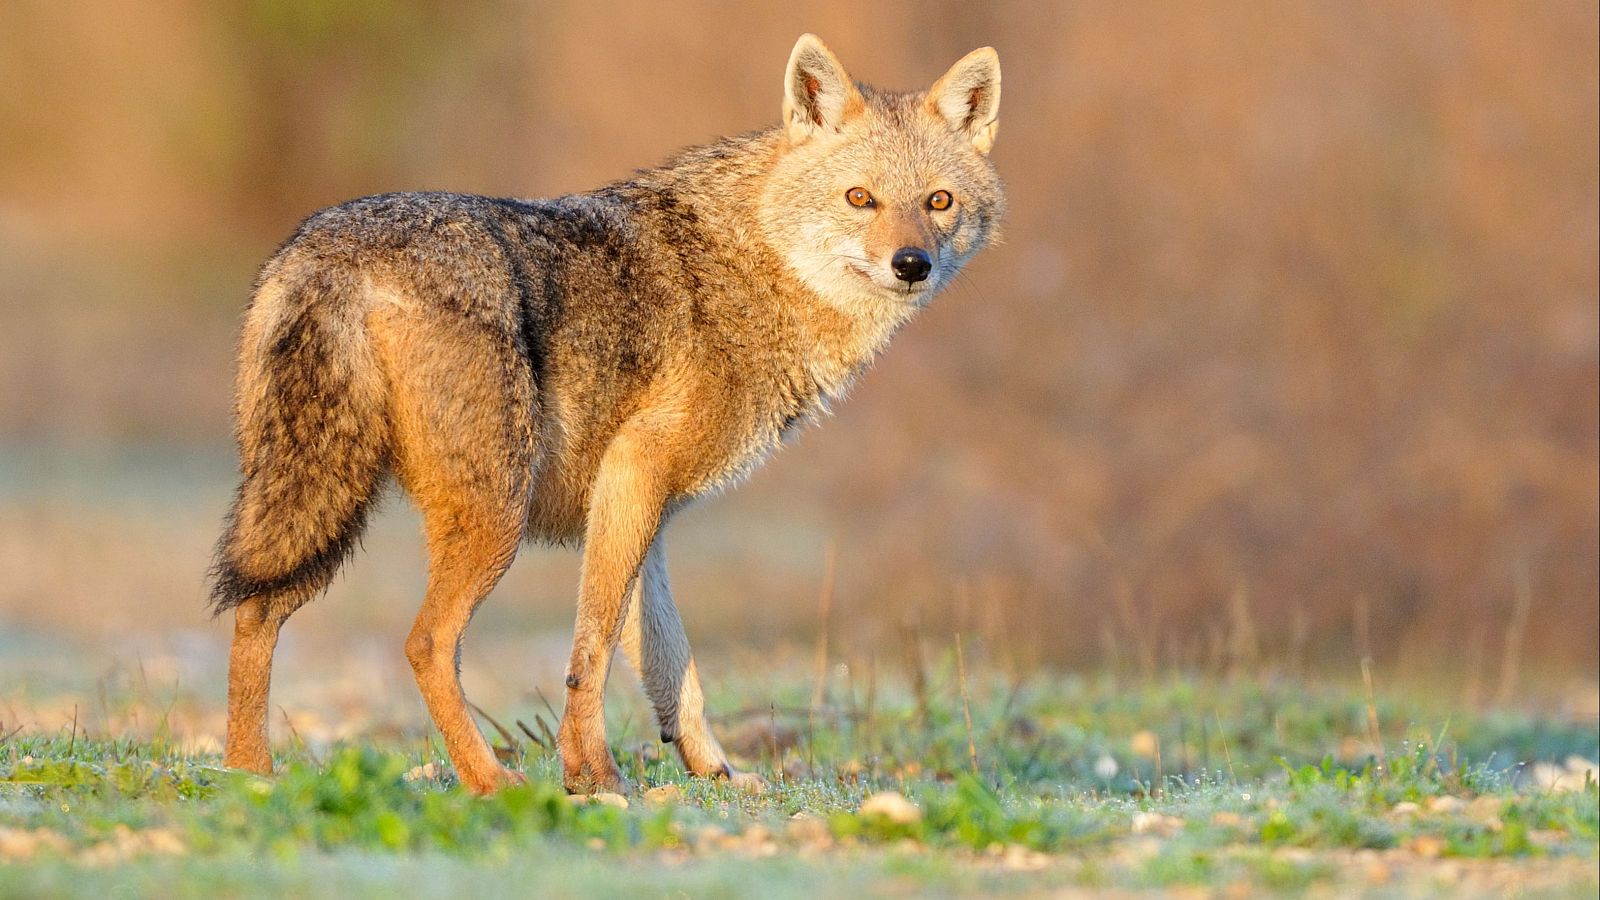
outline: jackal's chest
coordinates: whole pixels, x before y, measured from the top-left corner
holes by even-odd
[[[695,441],[700,449],[694,454],[695,463],[685,471],[682,493],[691,498],[728,489],[745,480],[771,456],[808,424],[814,422],[827,411],[829,396],[824,387],[810,377],[785,375],[762,381],[754,390],[747,384],[745,394],[733,408],[699,417],[691,416],[685,424],[685,436]]]

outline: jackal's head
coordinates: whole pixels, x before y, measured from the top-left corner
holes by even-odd
[[[842,308],[918,307],[954,278],[958,270],[991,238],[1004,206],[1002,185],[988,155],[997,133],[1001,78],[997,52],[986,47],[966,55],[924,92],[892,93],[855,83],[821,40],[810,34],[800,37],[789,59],[784,86],[783,118],[787,141],[763,195],[761,219],[767,237],[808,287]]]

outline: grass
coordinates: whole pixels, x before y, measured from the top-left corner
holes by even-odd
[[[382,731],[355,742],[296,741],[282,751],[273,780],[223,770],[215,753],[187,751],[160,726],[140,738],[15,730],[0,745],[0,896],[126,892],[166,895],[391,894],[583,895],[627,890],[712,896],[815,896],[818,891],[965,895],[1081,888],[1246,890],[1296,894],[1320,886],[1341,892],[1595,895],[1600,795],[1592,777],[1570,776],[1561,790],[1539,783],[1569,759],[1600,756],[1594,724],[1517,712],[1469,713],[1439,708],[1425,696],[1369,698],[1362,690],[1273,680],[1172,679],[1121,687],[1105,679],[974,677],[961,704],[952,672],[934,671],[922,699],[886,688],[868,697],[849,690],[813,708],[814,685],[804,676],[747,678],[744,690],[715,698],[715,708],[751,710],[720,728],[770,786],[757,796],[685,775],[673,755],[629,739],[632,721],[613,722],[613,742],[625,773],[653,793],[632,796],[626,805],[569,799],[559,787],[558,761],[539,743],[507,727],[498,748],[531,782],[482,800],[457,787],[439,746],[426,733]],[[549,711],[532,704],[506,720],[532,722]],[[890,791],[906,803],[867,799]]]

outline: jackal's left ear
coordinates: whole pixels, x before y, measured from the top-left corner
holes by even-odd
[[[992,149],[998,129],[998,112],[1001,90],[1001,72],[997,52],[991,47],[984,47],[970,53],[955,64],[933,85],[928,94],[928,102],[931,109],[948,123],[950,127],[969,139],[977,150],[986,154]]]
[[[783,111],[784,122],[792,142],[799,143],[822,131],[838,131],[846,120],[864,107],[864,100],[840,62],[818,37],[809,33],[801,36],[794,47],[787,65]]]

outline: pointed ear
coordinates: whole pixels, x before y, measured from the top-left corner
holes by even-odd
[[[784,122],[792,142],[799,143],[820,132],[838,131],[849,117],[860,111],[864,104],[862,97],[838,60],[816,36],[808,33],[801,36],[794,47],[787,65],[783,111]]]
[[[992,47],[984,47],[970,53],[952,66],[930,89],[928,97],[929,108],[947,122],[951,128],[969,139],[976,149],[987,154],[993,146],[998,128],[998,112],[1001,89],[1001,73],[997,53]]]

